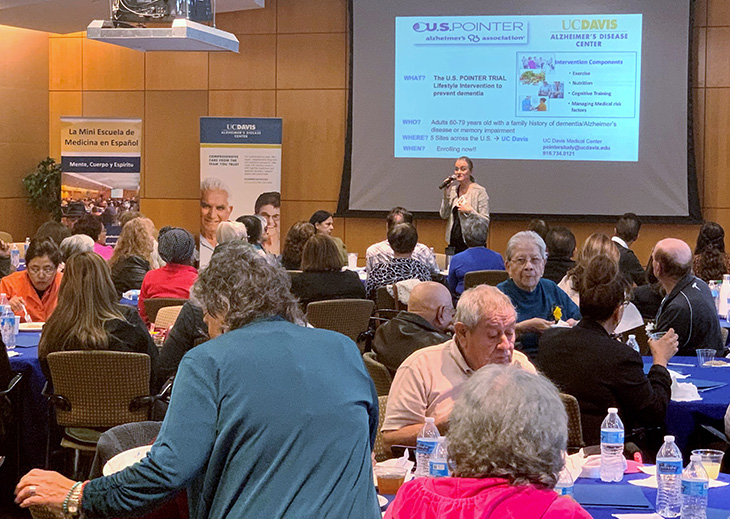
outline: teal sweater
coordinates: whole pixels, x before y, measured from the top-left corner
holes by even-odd
[[[378,423],[378,396],[353,341],[335,332],[301,327],[279,319],[258,321],[189,350],[180,365],[168,411],[159,436],[145,460],[113,476],[92,480],[84,489],[82,508],[89,515],[119,516],[150,508],[177,489],[187,488],[191,518],[295,518],[372,519],[380,517],[373,483],[371,455]]]

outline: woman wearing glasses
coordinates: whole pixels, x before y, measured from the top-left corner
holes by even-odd
[[[3,278],[0,282],[0,293],[6,294],[13,312],[24,320],[26,311],[33,322],[45,322],[53,312],[56,307],[62,275],[58,271],[58,267],[61,262],[61,254],[55,243],[50,238],[32,240],[25,255],[26,265],[26,270],[13,273]]]
[[[636,443],[637,437],[631,438],[631,430],[640,427],[657,427],[663,425],[667,407],[671,394],[671,378],[666,368],[668,361],[677,351],[678,337],[671,328],[661,339],[649,341],[653,363],[648,375],[644,374],[642,356],[628,346],[611,337],[622,318],[630,293],[630,285],[620,273],[617,262],[605,255],[598,255],[587,263],[578,284],[582,320],[572,328],[555,328],[547,331],[540,337],[538,362],[542,372],[564,392],[575,396],[580,406],[583,435],[587,445],[599,444],[601,424],[609,407],[617,407],[626,428],[626,437]]]

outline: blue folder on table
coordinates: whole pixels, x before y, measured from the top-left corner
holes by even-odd
[[[585,507],[602,508],[610,508],[632,510],[651,510],[653,507],[646,498],[641,488],[632,485],[624,484],[615,484],[608,483],[604,484],[575,484],[574,489],[574,499],[580,504]]]

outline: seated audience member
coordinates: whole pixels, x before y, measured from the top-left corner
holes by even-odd
[[[620,256],[618,247],[614,241],[606,235],[602,233],[594,233],[588,237],[584,243],[578,256],[578,260],[576,264],[560,281],[558,285],[571,299],[577,305],[579,305],[579,291],[578,291],[583,274],[590,260],[599,255],[605,255],[618,264]]]
[[[455,255],[450,262],[448,276],[448,284],[452,292],[459,297],[464,290],[464,279],[466,274],[473,271],[486,270],[505,270],[504,263],[501,255],[496,252],[486,248],[489,224],[485,219],[467,219],[462,227],[462,234],[468,249]]]
[[[516,234],[509,240],[506,251],[506,270],[511,278],[497,285],[499,289],[509,296],[517,311],[517,324],[516,328],[519,342],[518,348],[532,359],[536,359],[539,335],[556,322],[556,313],[560,313],[560,318],[570,324],[580,319],[580,313],[576,304],[553,282],[542,278],[546,257],[545,243],[537,233],[530,231],[523,231]],[[555,311],[559,308],[560,312]]]
[[[679,336],[679,356],[695,356],[697,348],[715,349],[719,353],[723,352],[724,346],[713,297],[706,283],[692,274],[692,253],[690,247],[681,240],[668,238],[660,241],[655,245],[653,252],[653,265],[654,273],[667,295],[661,303],[656,319],[655,331],[660,332],[673,328]]]
[[[648,376],[644,374],[642,357],[628,346],[611,337],[621,319],[630,291],[630,285],[620,272],[614,259],[598,254],[586,265],[578,287],[582,319],[574,328],[550,329],[540,337],[539,367],[563,392],[575,396],[580,406],[583,435],[587,445],[599,444],[601,424],[609,407],[617,407],[629,437],[632,429],[639,427],[662,427],[671,394],[671,378],[666,368],[669,360],[677,352],[677,334],[670,330],[661,340],[649,340],[653,361]]]
[[[0,241],[0,278],[7,276],[11,273],[11,262],[10,257],[13,243],[7,243],[1,240]]]
[[[572,259],[576,249],[576,238],[569,228],[562,226],[558,226],[550,229],[545,240],[548,254],[544,271],[543,277],[556,283],[560,282],[570,269],[574,267],[576,262]]]
[[[287,233],[284,244],[281,257],[281,264],[284,269],[289,270],[301,270],[301,262],[302,252],[305,244],[315,233],[314,226],[308,222],[300,221],[292,225]]]
[[[454,309],[451,296],[447,288],[439,283],[428,281],[417,284],[411,291],[407,311],[401,311],[396,316],[377,328],[372,346],[378,361],[385,365],[393,377],[404,360],[415,351],[425,347],[443,343],[449,340],[454,316]]]
[[[375,265],[382,263],[386,263],[393,258],[393,251],[387,239],[367,247],[366,255],[366,271],[369,273]],[[414,249],[412,257],[428,266],[432,274],[439,274],[440,270],[435,258],[434,252],[427,246],[419,242]],[[414,219],[413,214],[402,207],[396,207],[391,209],[386,218],[387,226],[386,232],[390,230],[394,225],[405,223],[413,225]]]
[[[154,370],[157,349],[146,327],[133,308],[120,304],[112,282],[108,265],[98,254],[91,252],[83,252],[71,256],[68,260],[58,296],[59,304],[56,310],[44,326],[38,349],[38,356],[46,377],[51,380],[46,359],[48,354],[59,351],[90,350],[104,350],[145,353],[150,356]]]
[[[49,221],[42,224],[37,230],[32,240],[37,240],[45,238],[49,238],[53,240],[56,246],[60,246],[61,242],[67,237],[71,236],[71,232],[68,227],[56,221]]]
[[[315,228],[315,233],[330,236],[335,241],[342,259],[343,265],[347,265],[347,250],[345,245],[341,239],[332,235],[334,228],[333,214],[323,210],[318,210],[311,216],[309,221]]]
[[[614,230],[615,234],[612,239],[618,245],[620,254],[619,268],[622,273],[629,281],[637,286],[643,285],[647,283],[645,272],[634,252],[630,248],[631,244],[637,240],[641,225],[639,218],[633,213],[626,213],[621,216],[617,222]]]
[[[202,310],[189,301],[183,304],[181,311],[169,332],[157,360],[157,381],[154,387],[161,387],[164,382],[177,372],[178,367],[183,357],[189,350],[210,339]]]
[[[109,260],[113,254],[114,248],[106,245],[106,230],[99,217],[91,215],[85,215],[74,224],[73,230],[73,234],[84,234],[92,238],[94,242],[94,251],[104,258],[105,260]]]
[[[724,274],[730,273],[730,255],[725,253],[725,244],[724,240],[725,236],[724,229],[717,222],[705,222],[701,228],[697,240],[693,261],[693,271],[695,275],[707,283],[712,280],[722,280]]]
[[[248,238],[248,242],[257,252],[260,256],[266,256],[266,252],[263,244],[265,239],[265,228],[262,222],[262,220],[255,215],[245,215],[238,218],[236,221],[243,224],[246,228]]]
[[[56,308],[62,276],[57,270],[62,260],[60,250],[51,238],[32,239],[25,256],[26,264],[26,270],[16,272],[5,277],[0,280],[0,293],[4,293],[8,297],[9,303],[14,314],[20,316],[22,322],[26,310],[34,322],[46,322]]]
[[[299,300],[303,308],[310,302],[324,300],[353,298],[360,299],[365,298],[365,289],[356,271],[342,270],[343,265],[337,246],[332,238],[326,235],[318,234],[310,238],[303,247],[301,264],[302,273],[292,277],[292,292]]]
[[[454,328],[454,338],[444,343],[418,350],[408,357],[397,370],[389,395],[385,419],[382,427],[384,444],[389,448],[393,445],[415,446],[418,433],[423,426],[427,417],[434,417],[436,425],[442,434],[446,431],[454,402],[461,392],[466,381],[478,370],[488,364],[514,364],[534,373],[535,369],[524,354],[514,350],[516,312],[508,297],[492,286],[480,285],[464,292],[457,305]]]
[[[145,218],[144,214],[138,211],[125,211],[120,215],[118,219],[120,227],[123,228],[128,223],[133,220],[137,218]]]
[[[59,249],[61,253],[62,260],[65,262],[72,254],[83,252],[94,252],[94,242],[92,238],[85,234],[76,234],[64,239],[61,243]]]
[[[510,366],[487,366],[473,375],[464,385],[463,392],[454,405],[447,436],[448,454],[452,476],[439,478],[417,478],[403,485],[386,512],[385,519],[443,518],[475,519],[497,518],[590,519],[590,515],[574,500],[562,498],[552,490],[564,465],[563,453],[567,443],[567,415],[557,390],[545,377]]]
[[[634,288],[632,295],[632,301],[639,311],[642,317],[646,321],[655,321],[660,306],[663,299],[666,294],[664,290],[654,274],[653,267],[653,255],[650,255],[646,268],[647,284]]]
[[[226,242],[239,240],[248,243],[248,234],[246,226],[240,222],[232,222],[227,221],[219,223],[215,233],[217,244],[226,243]]]
[[[155,241],[146,218],[135,218],[127,223],[123,228],[116,245],[113,256],[109,261],[113,281],[119,296],[129,290],[136,290],[140,289],[145,276],[152,268],[157,268],[152,266],[155,262]]]
[[[77,202],[71,202],[64,208],[62,208],[62,214],[61,223],[70,230],[71,230],[77,221],[82,217],[87,215],[86,207],[83,202],[75,201]]]
[[[149,321],[145,308],[145,300],[152,298],[189,298],[189,292],[198,275],[197,270],[192,265],[195,248],[195,242],[193,236],[184,228],[172,227],[162,230],[159,236],[159,253],[167,264],[163,267],[147,272],[142,283],[138,303],[139,313],[146,325]]]
[[[550,227],[544,220],[540,219],[532,219],[528,224],[527,230],[537,233],[544,241],[549,233]]]
[[[431,281],[431,274],[429,268],[423,263],[413,258],[412,253],[418,241],[418,234],[415,228],[408,224],[397,224],[388,231],[388,241],[394,252],[394,256],[390,261],[376,265],[369,274],[367,280],[367,297],[374,299],[378,287],[392,284],[400,281],[417,278],[421,281]]]
[[[113,475],[89,481],[67,498],[75,482],[56,473],[35,469],[23,477],[15,490],[20,507],[45,504],[60,513],[64,499],[78,505],[81,514],[88,517],[138,516],[179,489],[187,489],[191,517],[267,518],[326,517],[341,519],[372,519],[380,516],[373,480],[371,456],[378,424],[378,397],[354,342],[338,333],[301,326],[303,318],[288,288],[289,280],[284,270],[270,265],[247,245],[237,241],[221,245],[196,282],[192,292],[206,315],[212,340],[191,350],[182,361],[165,420],[155,443],[144,459]]]

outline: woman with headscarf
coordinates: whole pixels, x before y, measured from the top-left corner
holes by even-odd
[[[167,264],[161,268],[149,271],[145,276],[141,286],[138,305],[140,315],[147,325],[149,324],[144,303],[146,299],[166,297],[175,298],[189,298],[190,289],[197,278],[198,272],[192,265],[195,248],[195,240],[187,230],[177,227],[170,227],[161,229],[159,240],[159,253]]]

